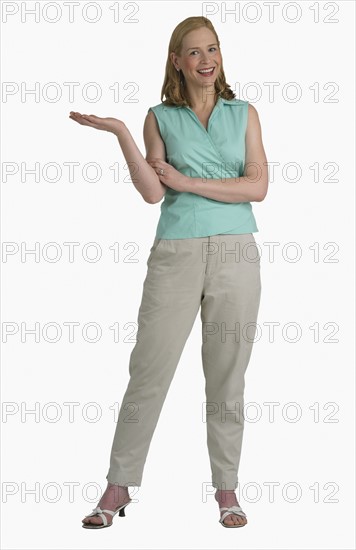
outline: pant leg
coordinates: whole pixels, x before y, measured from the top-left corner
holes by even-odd
[[[143,285],[142,301],[139,310],[137,340],[130,357],[129,369],[130,379],[121,406],[111,451],[110,466],[106,479],[112,484],[141,486],[144,466],[153,434],[170,385],[186,341],[190,333],[200,307],[204,274],[204,266],[195,260],[200,249],[196,239],[173,240],[155,239],[147,262],[148,268],[147,275]]]
[[[234,235],[230,234],[220,234],[210,238],[212,255],[208,257],[206,277],[203,291],[204,295],[201,306],[202,332],[202,356],[207,404],[206,408],[207,440],[212,476],[212,485],[218,489],[236,489],[238,482],[238,470],[240,459],[244,425],[243,410],[244,402],[245,372],[249,362],[256,331],[256,324],[260,301],[261,288],[260,273],[260,256],[253,234]],[[237,250],[232,255],[227,252]]]

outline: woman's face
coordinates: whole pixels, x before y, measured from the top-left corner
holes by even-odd
[[[206,26],[190,32],[184,37],[183,42],[181,56],[178,56],[173,53],[170,55],[175,66],[182,70],[185,78],[187,87],[200,88],[203,86],[213,87],[215,81],[218,76],[222,62],[221,53],[214,34]],[[198,71],[213,68],[214,72],[203,74]]]

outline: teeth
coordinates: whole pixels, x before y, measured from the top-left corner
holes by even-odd
[[[212,72],[214,68],[209,68],[211,69],[198,70],[198,72],[203,73],[207,73]]]

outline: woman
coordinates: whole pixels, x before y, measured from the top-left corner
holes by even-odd
[[[259,252],[252,233],[258,231],[250,202],[264,200],[268,186],[267,163],[262,141],[257,110],[246,101],[236,99],[225,79],[218,37],[210,20],[204,17],[188,17],[176,27],[171,37],[161,98],[166,97],[165,102],[149,108],[144,125],[146,160],[142,156],[125,124],[120,120],[70,112],[70,117],[80,124],[115,134],[132,174],[133,183],[147,203],[157,203],[164,197],[156,234],[147,263],[148,267],[138,319],[137,341],[130,357],[130,380],[121,406],[111,453],[107,488],[96,508],[82,520],[84,528],[102,528],[111,525],[115,514],[125,515],[124,510],[131,500],[128,491],[128,485],[140,486],[145,460],[160,413],[181,354],[200,307],[203,333],[202,358],[206,383],[207,441],[215,496],[220,508],[220,523],[225,527],[242,527],[248,522],[236,498],[237,474],[242,445],[244,376],[251,354],[261,293]],[[136,420],[125,421],[130,412]]]

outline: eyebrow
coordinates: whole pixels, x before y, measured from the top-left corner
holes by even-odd
[[[185,51],[188,51],[192,49],[195,50],[195,49],[199,49],[199,47],[192,47],[194,48],[189,48]],[[218,45],[215,43],[213,44],[208,45],[208,47],[215,45]]]

